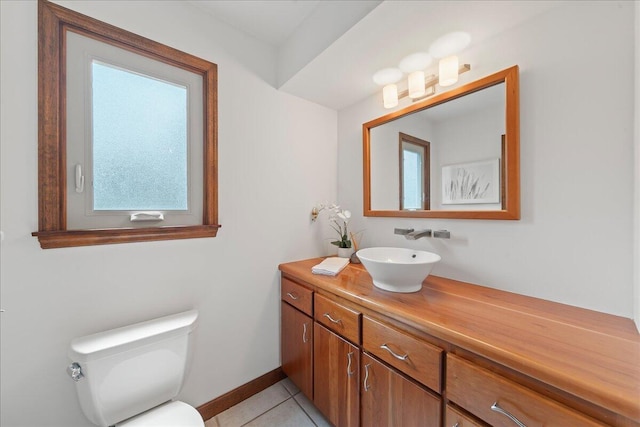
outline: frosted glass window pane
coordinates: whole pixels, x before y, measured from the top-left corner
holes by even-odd
[[[421,209],[422,190],[421,185],[421,155],[415,152],[407,150],[403,150],[403,198],[403,209]]]
[[[93,210],[188,210],[187,88],[94,61],[92,65],[93,181]]]

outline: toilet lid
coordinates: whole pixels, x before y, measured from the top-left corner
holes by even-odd
[[[183,402],[177,401],[172,401],[161,405],[116,425],[116,427],[204,427],[204,422],[198,411],[191,406]]]

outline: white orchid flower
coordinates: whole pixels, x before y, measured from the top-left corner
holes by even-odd
[[[337,215],[340,219],[346,222],[347,222],[351,215],[350,211],[346,210],[343,211],[339,212],[338,211]]]
[[[348,210],[341,210],[339,205],[334,203],[330,204],[326,203],[327,204],[320,204],[314,207],[311,212],[312,221],[315,222],[319,215],[324,210],[329,210],[330,212],[329,216],[330,226],[338,233],[338,240],[330,242],[340,248],[351,248],[352,244],[347,227],[348,221],[351,217],[351,212]]]

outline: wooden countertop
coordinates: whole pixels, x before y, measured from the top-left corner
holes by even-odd
[[[640,423],[640,337],[632,320],[620,317],[435,276],[430,276],[425,280],[421,291],[409,294],[392,293],[377,288],[362,265],[350,264],[336,277],[311,274],[311,268],[323,259],[317,258],[282,264],[278,268],[285,274],[384,315],[550,385],[558,389],[631,419]]]

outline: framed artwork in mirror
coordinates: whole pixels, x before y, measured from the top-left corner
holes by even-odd
[[[442,169],[442,204],[498,204],[500,201],[500,176],[499,169],[500,158],[490,160],[443,166]]]

